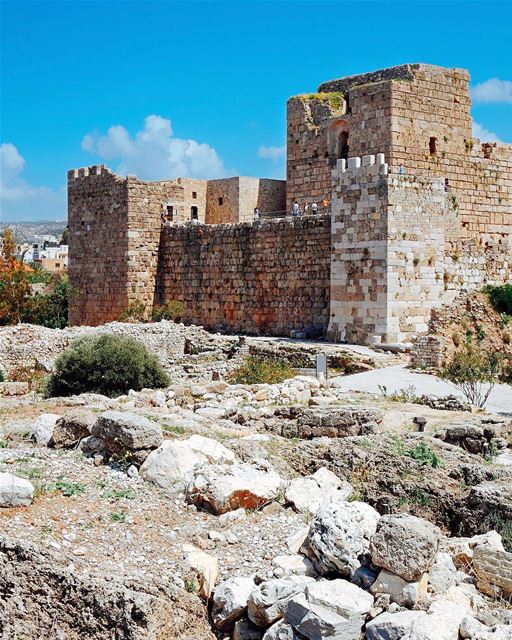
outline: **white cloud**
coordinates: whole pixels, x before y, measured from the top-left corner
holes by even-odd
[[[132,138],[124,126],[116,125],[109,128],[106,135],[88,134],[83,137],[81,145],[83,149],[107,161],[118,160],[119,164],[116,170],[123,174],[132,174],[142,179],[151,180],[169,179],[179,177],[212,178],[224,177],[228,173],[222,160],[213,147],[205,143],[200,143],[195,140],[174,137],[171,121],[158,115],[150,115],[144,119],[144,127]]]
[[[56,190],[43,186],[34,186],[28,183],[21,175],[25,165],[25,160],[16,147],[11,143],[1,143],[0,148],[0,218],[11,220],[46,219],[53,220],[65,218],[65,189]]]
[[[512,81],[502,80],[498,78],[492,78],[484,82],[476,85],[471,91],[472,97],[475,102],[488,103],[512,103]]]
[[[498,136],[494,133],[488,130],[477,122],[473,121],[472,128],[472,132],[474,137],[479,139],[483,142],[498,142],[498,143],[502,142]]]
[[[258,157],[265,159],[269,159],[275,162],[284,157],[286,152],[286,146],[284,145],[280,147],[274,146],[266,146],[262,145],[259,148],[257,153]]]

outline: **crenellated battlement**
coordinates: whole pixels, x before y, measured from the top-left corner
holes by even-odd
[[[92,176],[108,175],[125,180],[122,176],[119,176],[110,170],[104,163],[100,165],[95,165],[74,169],[69,170],[67,173],[68,180],[68,184],[74,181]]]

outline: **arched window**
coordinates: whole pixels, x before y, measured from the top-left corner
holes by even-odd
[[[339,136],[338,141],[338,158],[343,159],[348,159],[349,152],[348,137],[349,136],[348,131],[342,131]]]

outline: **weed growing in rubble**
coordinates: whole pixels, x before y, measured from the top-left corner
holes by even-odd
[[[295,376],[295,371],[286,361],[270,358],[264,358],[256,356],[248,356],[241,365],[234,370],[230,377],[230,383],[235,384],[275,384],[280,383],[287,379]]]
[[[439,468],[443,466],[442,461],[433,449],[430,448],[426,442],[421,442],[413,448],[407,451],[406,455],[416,460],[422,465],[434,468]]]
[[[109,514],[110,520],[111,522],[118,523],[124,523],[126,520],[126,512],[122,511],[118,511],[120,512],[112,512]]]
[[[101,497],[107,499],[117,500],[126,499],[130,499],[130,500],[135,498],[135,492],[130,488],[126,488],[118,490],[113,489],[109,489],[104,492]]]

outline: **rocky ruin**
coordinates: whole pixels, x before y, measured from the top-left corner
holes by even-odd
[[[173,379],[168,389],[132,391],[115,399],[95,394],[45,399],[26,383],[5,382],[0,399],[0,627],[4,638],[192,640],[390,640],[509,640],[512,636],[512,494],[512,423],[509,416],[470,410],[461,401],[426,398],[421,406],[398,398],[343,390],[340,375],[405,362],[407,355],[352,349],[346,346],[209,334],[198,327],[163,322],[144,325],[116,323],[97,328],[47,329],[25,325],[0,330],[1,368],[10,376],[30,356],[46,371],[75,335],[110,331],[137,337],[158,355]],[[295,367],[295,376],[276,384],[233,384],[228,376],[250,353],[284,358]],[[313,368],[317,352],[329,352],[329,378],[316,378]],[[427,423],[422,431],[415,420],[420,414]],[[26,384],[12,396],[9,385]]]

